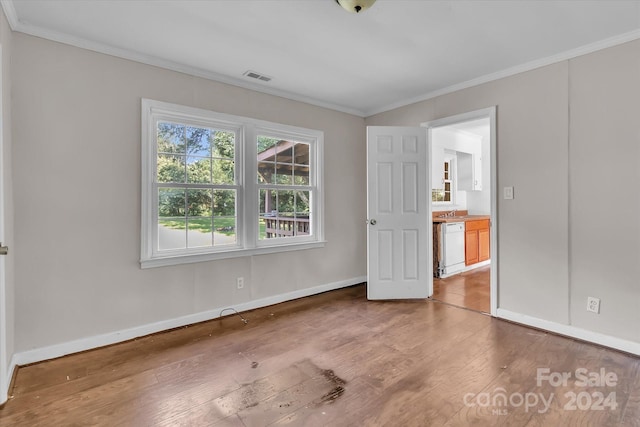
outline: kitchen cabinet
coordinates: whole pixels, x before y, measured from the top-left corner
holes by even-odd
[[[490,259],[490,231],[487,223],[487,228],[478,230],[478,248],[479,246],[478,255],[479,255],[478,262],[486,261]]]
[[[480,220],[466,221],[465,226],[465,265],[470,265],[490,259],[490,228],[488,219]]]
[[[478,230],[466,230],[465,233],[465,265],[467,266],[479,262],[478,232]]]
[[[482,159],[480,153],[469,153],[457,152],[458,164],[458,189],[464,191],[482,191]]]

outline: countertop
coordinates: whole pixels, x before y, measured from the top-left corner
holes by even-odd
[[[463,215],[465,216],[439,217],[433,217],[433,223],[444,223],[463,222],[477,220],[481,220],[490,219],[490,215]]]

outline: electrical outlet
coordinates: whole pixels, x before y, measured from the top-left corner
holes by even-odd
[[[242,289],[244,286],[244,278],[242,277],[238,277],[237,280],[237,289]]]
[[[588,297],[587,304],[587,311],[592,312],[597,314],[599,313],[600,303],[600,299],[592,297]]]

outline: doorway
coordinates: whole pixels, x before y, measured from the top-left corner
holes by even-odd
[[[422,124],[428,128],[431,169],[430,183],[431,223],[433,238],[433,280],[432,299],[457,306],[494,315],[497,311],[497,220],[496,107],[491,107]],[[450,232],[464,230],[464,244],[459,243],[458,235]]]

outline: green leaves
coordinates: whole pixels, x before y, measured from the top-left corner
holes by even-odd
[[[165,184],[185,184],[232,185],[236,184],[235,171],[235,133],[233,132],[166,122],[159,122],[157,132],[157,182]],[[214,210],[218,208],[219,214],[235,216],[235,191],[222,191],[198,188],[185,190],[173,188],[160,188],[159,193],[159,213],[161,217],[178,216],[211,216]],[[222,211],[217,207],[225,207]]]

